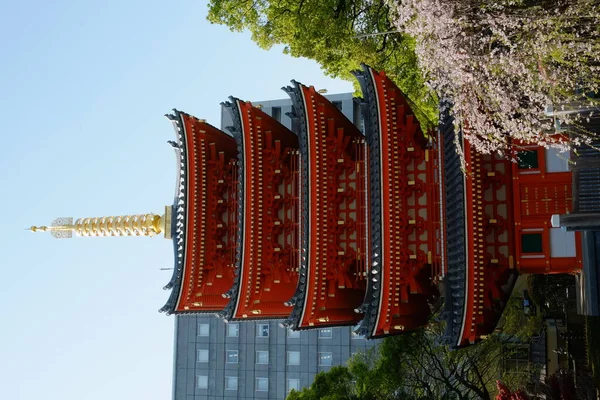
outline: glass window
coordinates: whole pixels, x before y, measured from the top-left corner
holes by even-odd
[[[281,122],[281,107],[272,107],[272,117],[279,122]]]
[[[256,351],[256,364],[268,364],[269,362],[269,352],[267,351]]]
[[[538,154],[537,150],[525,150],[517,152],[517,163],[519,169],[535,169],[539,168]]]
[[[521,249],[523,253],[543,253],[543,242],[541,233],[528,233],[526,234],[521,234]]]
[[[196,388],[199,389],[207,389],[208,387],[208,376],[200,375],[196,375]]]
[[[209,350],[207,349],[200,349],[198,350],[197,351],[197,362],[208,362],[209,360]]]
[[[289,365],[300,365],[300,352],[298,351],[288,351],[287,354],[286,359],[286,363]]]
[[[209,324],[201,323],[199,324],[198,325],[198,336],[209,336],[210,326]]]
[[[287,337],[290,338],[299,338],[300,336],[300,331],[294,331],[290,329],[288,329],[287,332]]]
[[[340,101],[333,101],[332,104],[341,111],[342,111],[342,102]]]
[[[257,327],[257,337],[268,337],[269,335],[269,325],[267,324],[258,324]]]
[[[323,328],[319,330],[319,338],[332,338],[332,328]]]
[[[331,366],[332,364],[332,353],[330,352],[319,352],[319,365],[322,366]]]
[[[258,378],[256,378],[256,386],[255,390],[258,391],[268,391],[268,378],[262,377]]]
[[[227,337],[238,337],[239,335],[239,324],[235,323],[231,323],[226,325],[226,333]]]
[[[299,391],[300,387],[300,380],[298,379],[288,378],[287,381],[287,393],[291,392],[293,390]]]
[[[226,378],[225,376],[225,390],[238,390],[238,377],[227,376]]]
[[[237,364],[238,362],[238,350],[227,350],[226,353],[226,363],[232,363]]]

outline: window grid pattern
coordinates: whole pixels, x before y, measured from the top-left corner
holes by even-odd
[[[332,337],[332,329],[330,328],[323,328],[319,330],[319,335],[317,336],[321,339],[331,339]]]
[[[298,351],[287,351],[286,358],[286,364],[289,365],[300,365],[300,352]]]
[[[354,338],[351,327],[337,328],[325,328],[308,331],[290,331],[274,322],[252,322],[245,324],[238,323],[224,324],[219,320],[220,325],[211,320],[203,324],[209,317],[198,317],[191,319],[192,335],[197,338],[193,356],[197,361],[194,375],[195,381],[192,387],[199,391],[218,396],[236,396],[237,392],[248,387],[260,397],[267,393],[272,397],[282,389],[284,394],[295,389],[302,389],[301,380],[296,374],[300,371],[299,367],[306,363],[319,366],[317,371],[325,370],[344,361],[350,354],[363,349],[364,344],[347,341],[346,344],[339,343],[338,336],[341,340]],[[222,373],[217,373],[215,382],[211,370],[222,368]],[[276,379],[276,372],[286,372],[282,380]],[[216,362],[212,365],[200,360],[207,360],[207,353],[203,350],[208,350],[208,362]],[[209,334],[211,339],[203,338],[198,334]],[[213,349],[212,345],[222,345],[221,350]],[[254,370],[249,376],[240,371]],[[191,332],[184,326],[179,330],[183,332]],[[312,374],[307,378],[309,383],[313,378]],[[249,350],[246,345],[257,346]],[[240,355],[250,356],[248,360]],[[236,338],[231,342],[231,336]]]
[[[256,351],[256,364],[260,364],[264,365],[269,364],[269,351]]]
[[[209,350],[207,349],[198,349],[197,352],[197,362],[204,363],[208,362],[209,360]]]
[[[299,391],[300,387],[300,380],[298,379],[292,378],[288,378],[287,381],[286,388],[286,392],[289,393],[293,390]]]
[[[229,337],[238,337],[239,335],[239,324],[235,323],[231,323],[226,325],[226,336]]]
[[[236,376],[226,376],[225,379],[225,390],[238,390],[238,377]]]
[[[204,375],[196,375],[196,388],[199,389],[208,389],[208,376]]]
[[[320,352],[318,353],[319,361],[319,366],[331,366],[333,363],[333,356],[331,352]]]
[[[227,350],[226,353],[226,363],[231,364],[237,364],[239,360],[239,354],[238,350]]]
[[[269,337],[269,325],[267,324],[258,324],[257,327],[257,337]]]
[[[267,377],[258,377],[256,378],[255,391],[268,391],[269,382]]]
[[[198,336],[204,337],[208,337],[210,333],[210,324],[201,323],[199,324],[198,325]]]

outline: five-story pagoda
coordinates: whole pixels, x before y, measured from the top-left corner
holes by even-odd
[[[399,334],[425,326],[443,297],[448,343],[455,348],[476,342],[494,329],[519,273],[576,273],[582,268],[579,233],[565,233],[550,226],[550,216],[571,211],[571,172],[554,159],[558,156],[539,146],[515,142],[515,164],[499,156],[478,154],[444,116],[438,130],[424,133],[403,93],[385,74],[365,66],[357,74],[364,96],[355,100],[363,116],[360,130],[317,90],[296,82],[284,89],[292,99],[292,131],[250,103],[234,98],[223,105],[232,115],[233,125],[226,133],[197,118],[176,110],[167,116],[173,123],[177,139],[172,142],[178,166],[177,189],[173,205],[165,207],[165,214],[56,220],[50,227],[32,227],[31,231],[50,231],[54,237],[131,235],[152,236],[161,233],[174,242],[175,266],[171,281],[164,287],[172,292],[162,311],[168,313],[215,313],[227,320],[276,318],[293,329],[360,324],[357,332],[371,338]],[[463,153],[468,168],[463,172],[457,153]]]

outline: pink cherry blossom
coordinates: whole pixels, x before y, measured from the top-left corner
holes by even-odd
[[[568,151],[573,144],[590,143],[592,137],[583,125],[598,108],[598,100],[584,96],[582,92],[598,92],[600,81],[600,0],[558,0],[549,8],[549,2],[534,6],[526,0],[389,0],[397,28],[415,37],[417,58],[431,89],[449,99],[452,104],[450,113],[463,127],[464,135],[477,152],[511,154],[507,150],[513,139]],[[566,142],[554,130],[558,124],[568,127],[572,141]],[[560,112],[548,114],[549,107]]]

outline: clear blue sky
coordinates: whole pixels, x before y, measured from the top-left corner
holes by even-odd
[[[57,216],[81,217],[162,211],[164,205],[171,203],[175,185],[174,151],[165,142],[173,138],[172,125],[162,116],[175,107],[219,125],[219,103],[231,95],[250,100],[286,97],[279,89],[293,78],[333,93],[353,90],[350,83],[325,78],[315,63],[282,55],[280,48],[266,52],[256,47],[247,34],[232,33],[223,27],[207,23],[205,1],[33,1],[24,0],[0,3],[0,107],[2,143],[0,150],[0,182],[2,191],[0,244],[3,256],[1,264],[0,357],[0,399],[28,399],[169,399],[171,395],[173,353],[173,319],[157,312],[169,295],[162,288],[172,273],[158,269],[172,266],[172,244],[161,238],[111,238],[56,240],[46,234],[24,231],[25,227],[50,223]]]

